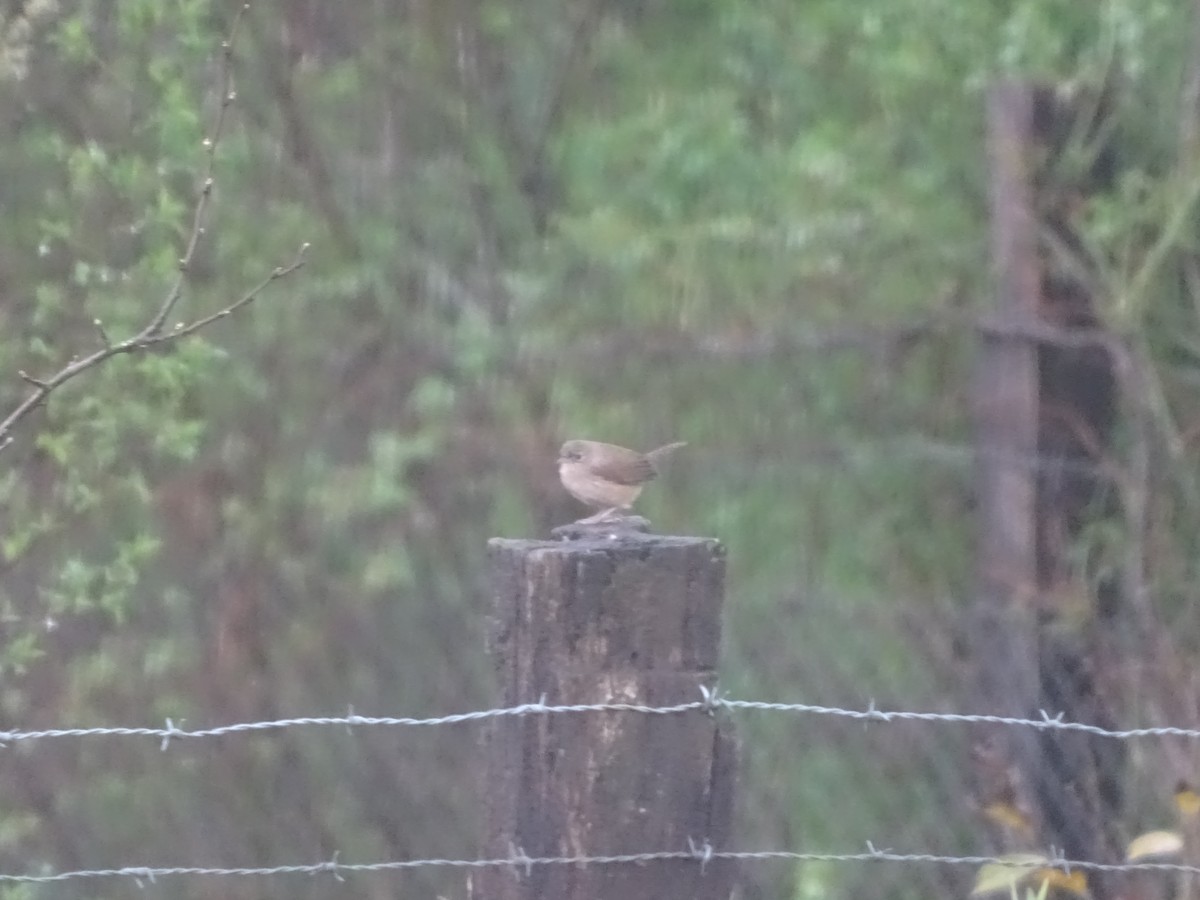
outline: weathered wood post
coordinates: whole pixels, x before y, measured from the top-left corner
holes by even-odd
[[[550,706],[617,703],[660,707],[702,701],[701,686],[715,686],[725,568],[723,547],[713,539],[659,536],[601,527],[564,542],[494,539],[489,544],[494,621],[489,641],[505,707],[543,701]],[[689,843],[726,849],[730,832],[735,759],[731,729],[724,717],[698,709],[677,713],[602,712],[539,714],[493,719],[485,740],[487,809],[483,853],[490,858],[510,858],[515,849],[528,858],[595,856],[689,850]],[[635,863],[516,866],[481,870],[471,879],[473,900],[728,900],[734,871],[728,861],[683,858]]]
[[[980,516],[977,590],[971,641],[976,673],[973,707],[979,712],[1033,719],[1044,711],[1107,728],[1118,726],[1111,689],[1124,605],[1116,585],[1104,573],[1105,545],[1088,534],[1102,520],[1119,521],[1122,511],[1108,464],[1116,412],[1115,341],[1104,334],[1081,223],[1084,200],[1110,190],[1119,173],[1111,139],[1107,88],[1074,94],[1049,85],[1015,81],[993,86],[988,106],[993,249],[996,271],[996,316],[984,329],[975,402],[979,454],[977,489]],[[987,817],[1000,851],[1054,846],[1068,858],[1115,864],[1123,858],[1119,830],[1124,758],[1121,743],[1086,733],[1044,732],[979,725],[972,734],[978,808],[1008,811]],[[1088,872],[1089,894],[1099,900],[1123,895],[1115,876]],[[1074,141],[1088,145],[1090,164],[1085,170],[1055,164],[1071,152]]]
[[[992,219],[992,253],[995,267],[997,327],[983,332],[975,384],[978,510],[977,590],[972,612],[971,644],[975,668],[972,707],[988,714],[1022,718],[1036,715],[1041,701],[1038,665],[1037,543],[1036,526],[1038,427],[1038,350],[1030,333],[1039,323],[1041,276],[1034,194],[1034,92],[1028,84],[1007,82],[994,86],[988,94],[988,133]],[[1013,805],[1031,819],[1037,817],[1041,751],[1038,735],[1031,730],[984,725],[975,727],[973,737],[977,801],[982,810],[993,804]],[[1024,850],[1041,825],[1033,820],[1019,834],[996,833],[1002,851]]]

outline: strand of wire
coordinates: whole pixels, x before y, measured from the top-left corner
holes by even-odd
[[[515,706],[424,718],[361,716],[351,711],[345,716],[303,717],[231,724],[200,729],[185,729],[168,718],[164,727],[92,727],[0,732],[0,745],[25,741],[59,738],[103,736],[160,738],[163,751],[173,739],[205,738],[309,726],[340,726],[349,729],[358,726],[413,727],[450,725],[502,718],[545,715],[624,713],[650,715],[675,715],[698,711],[713,715],[718,710],[771,712],[827,716],[872,722],[916,721],[951,724],[980,724],[1054,731],[1070,731],[1123,740],[1151,737],[1200,738],[1200,729],[1171,726],[1159,726],[1117,730],[1085,723],[1063,720],[1061,712],[1053,717],[1043,710],[1037,719],[980,714],[928,712],[877,709],[873,702],[865,709],[851,709],[802,703],[783,703],[729,699],[702,685],[700,699],[668,706],[652,706],[629,703],[550,705],[543,701]]]
[[[536,867],[640,864],[669,861],[695,861],[703,867],[714,861],[768,861],[853,863],[860,862],[883,862],[956,866],[980,866],[989,864],[1019,868],[1030,867],[1030,858],[1010,858],[990,856],[953,856],[922,853],[904,853],[875,848],[869,841],[865,851],[854,853],[817,853],[777,850],[716,850],[708,843],[689,840],[688,849],[610,855],[531,857],[515,846],[504,858],[459,859],[441,858],[354,863],[340,862],[336,853],[332,859],[314,863],[263,867],[204,867],[186,866],[162,867],[140,866],[31,874],[0,873],[0,882],[45,883],[84,879],[126,877],[153,882],[163,876],[268,876],[302,874],[313,876],[330,873],[341,881],[342,874],[399,871],[428,868],[480,869],[506,867],[527,875]],[[1110,864],[1070,860],[1052,856],[1044,858],[1044,867],[1070,871],[1200,873],[1200,866],[1160,862],[1142,862]]]
[[[1060,453],[1018,453],[993,449],[968,443],[959,443],[917,434],[883,437],[869,434],[850,439],[801,442],[798,451],[786,458],[766,454],[756,457],[761,462],[785,462],[789,465],[801,464],[805,466],[852,466],[866,468],[881,464],[892,465],[903,464],[928,465],[969,471],[983,461],[1001,464],[1023,471],[1053,475],[1088,475],[1098,477],[1111,476],[1116,463],[1096,461],[1083,456]],[[692,458],[707,459],[715,466],[722,466],[728,461],[718,453],[701,451]]]

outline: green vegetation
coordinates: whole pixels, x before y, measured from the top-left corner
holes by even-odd
[[[962,708],[961,618],[973,586],[969,383],[978,340],[969,320],[991,303],[983,91],[996,76],[1017,74],[1093,85],[1118,76],[1113,112],[1123,153],[1120,183],[1087,208],[1087,258],[1098,274],[1103,320],[1144,362],[1152,469],[1146,546],[1149,595],[1187,670],[1200,642],[1194,599],[1200,502],[1193,456],[1200,401],[1195,212],[1200,176],[1181,98],[1197,54],[1189,5],[1165,0],[807,0],[506,0],[259,1],[234,46],[235,98],[217,153],[212,213],[169,328],[224,308],[311,241],[308,265],[229,318],[180,343],[116,358],[70,382],[19,427],[0,457],[0,720],[6,727],[213,724],[302,715],[428,715],[489,706],[484,542],[492,534],[536,536],[583,513],[557,486],[553,455],[564,436],[588,436],[644,449],[681,438],[691,445],[639,504],[660,531],[720,536],[730,555],[723,690],[747,698],[942,711]],[[96,318],[115,342],[143,327],[176,278],[218,99],[220,48],[238,4],[195,0],[34,0],[0,14],[0,416],[32,390],[17,370],[41,377],[97,347]],[[212,743],[46,742],[0,750],[0,872],[139,864],[254,865],[475,855],[474,730],[286,732]],[[984,841],[970,797],[966,731],[746,716],[739,844],[746,847],[856,853],[865,843],[947,853],[979,851]],[[746,898],[966,895],[972,873],[892,868],[746,866]],[[1129,721],[1197,726],[1197,704],[1159,702],[1178,684],[1144,675]],[[461,896],[461,877],[434,871],[361,880],[375,896]],[[1131,833],[1153,818],[1155,750],[1130,762]],[[327,881],[223,882],[222,896],[329,897]],[[56,884],[54,897],[124,897],[128,883]],[[179,880],[171,896],[210,897],[212,885]],[[51,897],[23,886],[0,897]]]

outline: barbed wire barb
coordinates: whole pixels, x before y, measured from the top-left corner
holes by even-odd
[[[520,878],[521,874],[517,867],[523,866],[525,879],[531,877],[532,873],[533,860],[527,856],[523,848],[511,843],[509,844],[509,859],[514,871]]]
[[[335,850],[330,860],[323,864],[323,870],[331,873],[338,882],[345,882],[345,878],[339,873],[339,858],[340,850]]]
[[[695,859],[699,861],[701,875],[704,876],[708,864],[714,856],[714,849],[707,838],[698,844],[690,835],[687,839],[689,851]]]
[[[702,698],[701,707],[705,713],[711,717],[715,715],[718,708],[722,705],[723,701],[718,686],[715,682],[711,689],[703,684],[698,685]]]
[[[165,721],[165,729],[160,746],[160,751],[165,752],[168,748],[171,738],[177,735],[182,735],[183,733],[180,729],[175,726],[171,718],[167,717]],[[181,725],[186,720],[182,719],[180,721]]]
[[[1067,859],[1061,849],[1054,845],[1050,845],[1049,856],[1051,865],[1061,870],[1068,878],[1071,874],[1071,861]]]

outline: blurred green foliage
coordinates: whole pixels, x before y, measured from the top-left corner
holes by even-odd
[[[552,455],[563,436],[591,436],[646,448],[678,437],[692,444],[644,503],[660,530],[719,535],[731,548],[724,688],[742,697],[915,708],[953,708],[961,676],[954,644],[971,566],[968,387],[975,336],[954,323],[989,304],[983,89],[1010,73],[1094,84],[1120,72],[1116,112],[1130,154],[1115,194],[1089,207],[1089,258],[1104,274],[1105,317],[1151,364],[1155,437],[1174,454],[1156,479],[1154,591],[1188,632],[1198,499],[1185,449],[1198,411],[1196,282],[1179,276],[1194,251],[1197,172],[1179,138],[1180,87],[1195,56],[1187,5],[1165,0],[1005,0],[808,0],[358,2],[255,2],[235,50],[236,100],[217,158],[215,205],[177,317],[189,321],[229,303],[309,240],[311,264],[235,317],[169,349],[116,359],[57,392],[0,457],[0,708],[12,727],[233,721],[310,714],[441,714],[489,703],[483,544],[490,534],[540,535],[579,512],[557,487]],[[97,317],[116,340],[144,325],[168,289],[188,232],[232,2],[42,0],[0,12],[0,374],[0,406],[11,409],[28,389],[15,372],[45,373],[95,346]],[[132,864],[267,865],[300,861],[474,855],[474,733],[350,735],[281,732],[208,746],[88,742],[10,748],[0,810],[0,872]],[[961,736],[949,730],[913,734],[747,718],[740,841],[744,846],[854,852],[867,840],[947,853],[978,850]],[[902,874],[887,885],[845,867],[745,871],[744,897],[961,894],[963,881]],[[327,896],[328,884],[222,884],[222,896]],[[451,876],[414,873],[412,891],[462,896]],[[120,896],[128,884],[56,885],[54,896]],[[915,341],[891,340],[894,331],[931,319],[949,324]],[[210,885],[180,881],[173,896],[211,896]],[[368,896],[391,896],[392,881],[363,879]],[[23,886],[4,897],[50,896]]]

